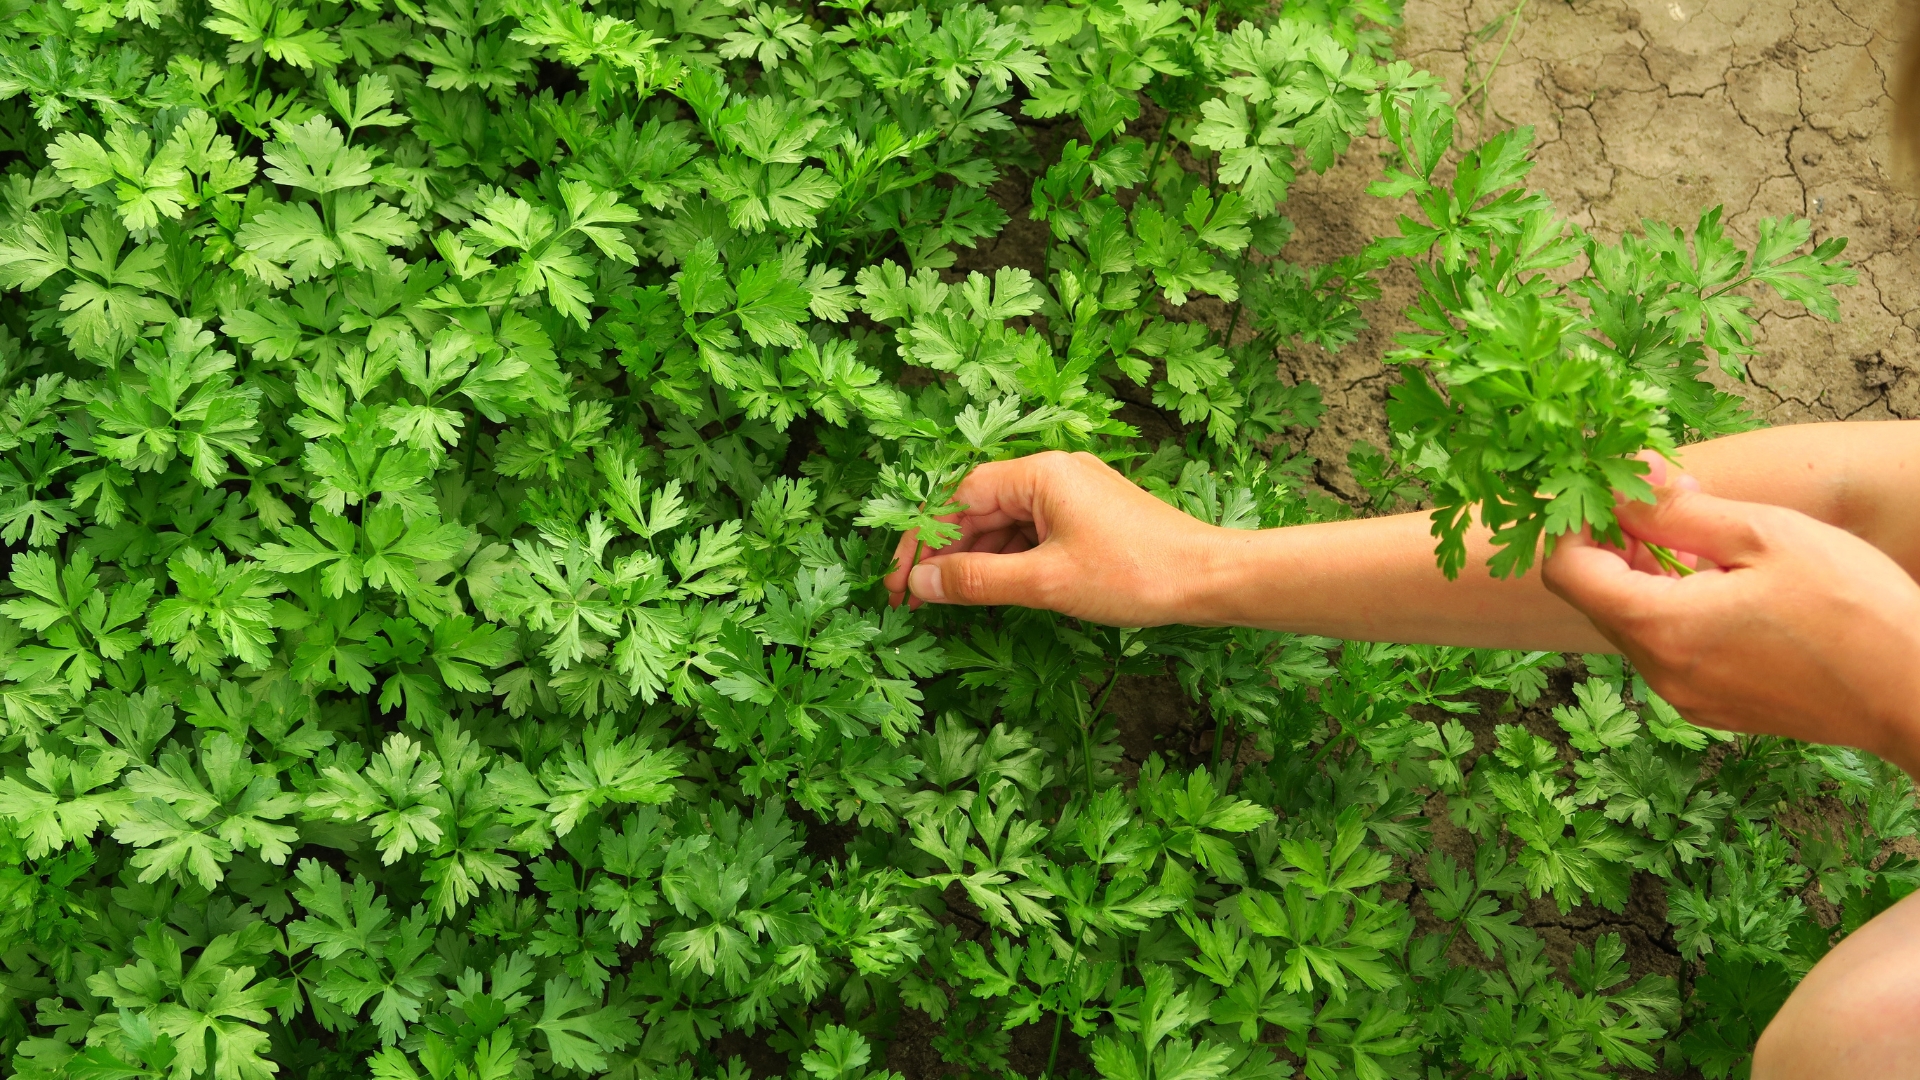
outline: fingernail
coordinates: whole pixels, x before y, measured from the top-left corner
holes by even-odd
[[[1656,453],[1648,452],[1643,455],[1643,460],[1647,461],[1650,467],[1647,479],[1650,484],[1657,487],[1665,485],[1667,474],[1667,461]]]
[[[1693,476],[1689,474],[1682,474],[1675,482],[1674,486],[1689,492],[1698,492],[1702,490],[1700,482]]]
[[[912,570],[909,581],[910,589],[915,596],[923,600],[939,603],[946,602],[940,567],[923,563]]]

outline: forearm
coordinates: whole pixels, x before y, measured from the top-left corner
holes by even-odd
[[[1195,562],[1189,621],[1209,625],[1243,625],[1356,640],[1578,652],[1613,651],[1587,619],[1547,590],[1536,572],[1517,579],[1495,580],[1484,568],[1492,550],[1483,533],[1469,538],[1467,570],[1451,582],[1436,567],[1426,514],[1401,515],[1260,531],[1220,530],[1212,536],[1207,556]]]
[[[1257,532],[1218,531],[1191,570],[1187,622],[1254,626],[1352,639],[1561,651],[1612,652],[1612,647],[1585,618],[1546,589],[1536,571],[1513,581],[1493,579],[1484,567],[1493,550],[1483,530],[1469,536],[1467,568],[1452,582],[1436,569],[1427,515],[1408,514]],[[1690,446],[1679,454],[1680,463],[1709,493],[1740,500],[1785,506],[1852,532],[1887,552],[1911,574],[1920,569],[1920,423],[1815,424],[1771,429]]]
[[[1787,507],[1854,534],[1888,554],[1911,575],[1920,578],[1920,421],[1809,424],[1766,429],[1684,447],[1677,457],[1684,469],[1700,481],[1703,491],[1723,498]]]

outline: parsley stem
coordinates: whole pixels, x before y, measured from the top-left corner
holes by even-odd
[[[1103,714],[1108,698],[1116,686],[1118,677],[1121,673],[1120,665],[1117,660],[1106,684],[1099,698],[1095,701],[1092,715],[1095,725]]]
[[[1079,731],[1085,778],[1086,792],[1090,805],[1095,795],[1093,755],[1091,749],[1091,732],[1098,724],[1110,695],[1117,683],[1121,668],[1117,659],[1106,685],[1096,702],[1086,722],[1081,725]]]
[[[1236,330],[1244,305],[1236,303],[1222,341],[1223,348],[1231,349],[1233,336]]]
[[[1150,160],[1145,176],[1145,183],[1151,186],[1153,181],[1153,175],[1160,161],[1161,155],[1164,149],[1173,117],[1173,111],[1168,110],[1151,149]]]
[[[1094,797],[1094,781],[1090,734],[1088,727],[1082,726],[1079,733],[1080,737],[1086,793],[1090,803]]]
[[[1478,887],[1461,910],[1461,918],[1455,921],[1445,944],[1439,954],[1440,959],[1444,961],[1457,939],[1472,904],[1479,897],[1479,891]]]
[[[910,577],[912,571],[917,565],[922,552],[924,549],[924,542],[917,537],[914,551],[907,568]]]
[[[1463,99],[1463,104],[1470,105],[1476,95],[1482,95],[1482,102],[1480,112],[1483,124],[1486,112],[1484,94],[1502,62],[1505,53],[1513,40],[1520,22],[1520,18],[1529,0],[1518,0],[1509,18],[1506,36],[1478,87],[1468,93]]]
[[[1648,543],[1644,545],[1649,552],[1663,568],[1679,576],[1684,577],[1693,575],[1695,570],[1679,561],[1671,549],[1661,545]]]
[[[1703,298],[1707,301],[1717,299],[1755,280],[1756,275],[1750,273]]]
[[[1326,754],[1337,744],[1344,741],[1350,733],[1345,722],[1340,720],[1340,730],[1321,745],[1314,754],[1309,763],[1310,768],[1317,765]]]
[[[1065,1010],[1056,1009],[1056,1022],[1052,1037],[1047,1065],[1043,1076],[1050,1080],[1055,1076],[1055,1068],[1065,1020]],[[1079,960],[1079,943],[1076,936],[1066,975],[1063,981],[1063,993],[1071,991]],[[1077,1001],[1074,1009],[1078,1009]]]

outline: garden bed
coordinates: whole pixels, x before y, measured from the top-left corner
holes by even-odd
[[[1546,534],[1613,526],[1606,486],[1620,458],[1759,423],[1916,414],[1914,204],[1890,179],[1882,95],[1892,4],[1533,2],[1514,8],[1339,0],[1234,5],[657,2],[12,0],[0,29],[0,539],[0,1053],[28,1080],[705,1078],[1275,1080],[1288,1076],[1735,1075],[1780,998],[1834,942],[1920,882],[1911,784],[1864,754],[1694,729],[1615,659],[1356,643],[1227,629],[1122,631],[1019,609],[890,608],[881,581],[903,532],[937,547],[954,487],[974,464],[1051,449],[1090,450],[1197,517],[1250,529],[1430,504],[1504,523],[1500,573],[1523,572]],[[1572,513],[1542,497],[1548,448],[1562,481],[1600,493]],[[1593,297],[1646,314],[1630,343],[1593,316]],[[1678,314],[1725,290],[1757,305],[1695,321]],[[1470,365],[1545,340],[1494,381]]]

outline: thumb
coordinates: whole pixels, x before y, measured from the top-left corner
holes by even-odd
[[[1703,557],[1724,568],[1748,565],[1764,549],[1756,518],[1767,510],[1763,506],[1712,496],[1700,491],[1691,477],[1681,477],[1678,483],[1656,489],[1657,503],[1627,502],[1617,506],[1615,511],[1623,532],[1638,540]]]
[[[1038,549],[1012,554],[973,552],[940,555],[924,560],[912,569],[907,584],[913,596],[925,602],[964,605],[1013,605],[1038,608],[1048,607],[1058,575],[1057,562],[1049,551]]]

